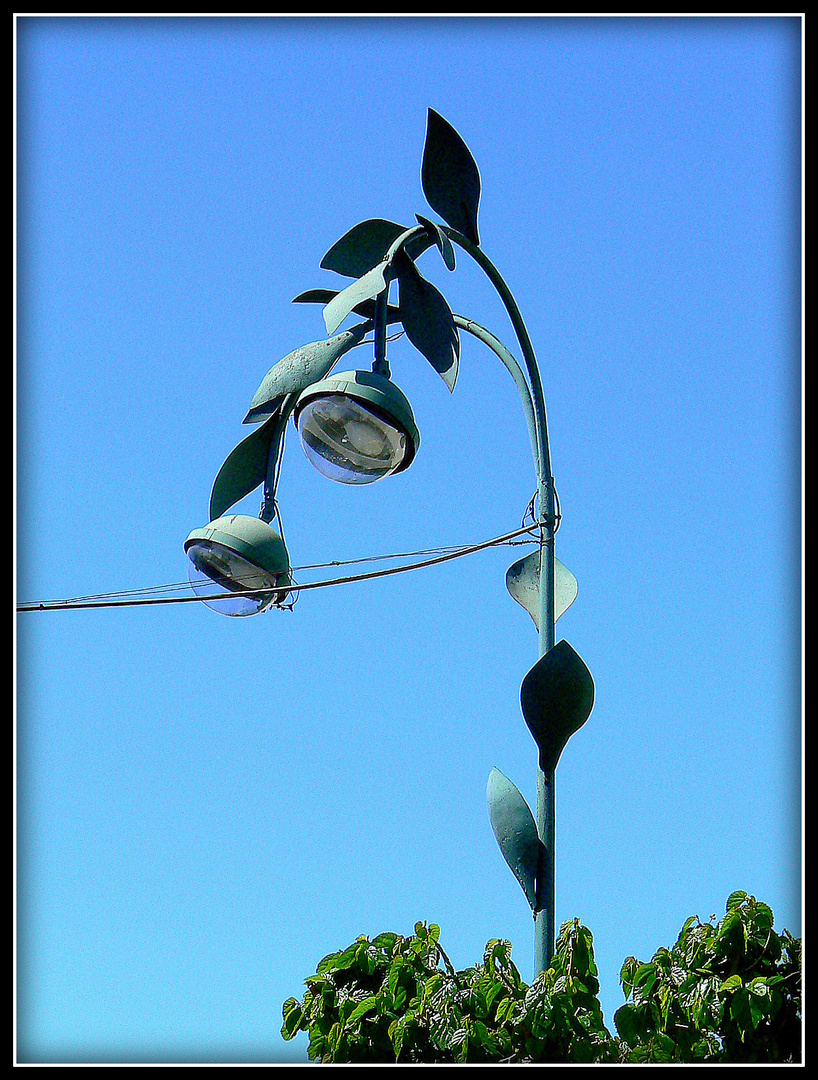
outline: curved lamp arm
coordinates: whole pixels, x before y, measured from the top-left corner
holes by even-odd
[[[455,326],[477,338],[489,347],[503,363],[513,378],[521,397],[529,431],[532,451],[538,480],[542,474],[542,464],[540,453],[536,415],[530,390],[524,374],[518,362],[504,344],[492,333],[473,320],[453,314]]]
[[[449,238],[470,255],[486,274],[502,299],[515,331],[525,363],[531,388],[531,396],[537,427],[538,455],[538,477],[552,483],[550,453],[544,396],[539,370],[532,344],[517,304],[508,286],[494,265],[481,249],[460,232],[447,226],[440,226]]]

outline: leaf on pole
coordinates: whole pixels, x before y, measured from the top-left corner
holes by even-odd
[[[304,345],[290,353],[270,369],[255,394],[243,423],[256,423],[267,418],[276,410],[285,395],[300,392],[326,376],[341,357],[350,349],[360,343],[366,332],[366,325],[361,324],[332,338]]]
[[[406,229],[402,225],[383,219],[369,219],[357,224],[339,239],[326,253],[320,263],[321,268],[332,270],[345,276],[360,278],[382,261],[389,247]]]
[[[466,144],[458,133],[440,114],[430,108],[428,114],[426,139],[423,153],[421,179],[424,194],[430,206],[453,228],[460,232],[475,244],[479,245],[477,218],[481,188],[479,170]]]
[[[449,237],[443,232],[437,224],[426,218],[416,213],[417,221],[426,229],[427,233],[433,240],[439,249],[444,262],[446,266],[450,271],[454,271],[456,263],[454,249]]]
[[[491,825],[501,851],[505,860],[520,884],[532,909],[536,907],[536,882],[542,847],[533,816],[524,798],[515,785],[495,767],[489,775],[486,794]]]
[[[593,707],[595,690],[592,676],[583,661],[567,641],[562,640],[540,658],[523,679],[521,690],[521,705],[524,718],[539,749],[540,768],[547,775],[555,770],[560,756],[568,740],[587,720]]]
[[[388,287],[385,275],[386,264],[382,262],[369,270],[346,288],[334,296],[324,309],[323,313],[328,336],[334,334],[346,317],[361,303],[374,299]]]
[[[511,565],[506,574],[506,586],[509,593],[530,615],[539,631],[539,616],[540,598],[539,594],[540,554],[538,549]],[[555,621],[573,604],[578,592],[577,578],[555,557],[554,593],[555,597]]]
[[[292,303],[313,303],[326,305],[338,294],[338,290],[320,289],[312,289],[302,293],[293,299]],[[367,300],[353,308],[353,312],[369,320],[374,320],[376,312],[376,300]],[[401,318],[399,308],[394,305],[389,305],[387,311],[387,323],[400,322]]]
[[[284,409],[278,408],[263,425],[255,430],[232,451],[222,466],[213,484],[210,502],[210,516],[213,521],[266,480],[268,473],[269,457],[275,443],[275,452],[278,453],[288,416]]]
[[[454,390],[459,367],[460,347],[459,335],[450,308],[441,293],[421,275],[411,260],[400,252],[393,264],[399,285],[399,306],[404,329],[411,343],[422,353],[443,379],[450,391]]]

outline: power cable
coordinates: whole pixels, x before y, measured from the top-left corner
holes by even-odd
[[[492,547],[511,543],[518,537],[529,532],[530,525],[481,543],[449,549],[426,549],[430,551],[444,552],[411,564],[321,581],[300,584],[294,583],[287,589],[245,590],[219,594],[212,596],[158,596],[145,594],[181,588],[190,588],[189,583],[176,583],[166,586],[157,586],[120,593],[106,593],[66,600],[31,602],[17,605],[17,612],[24,612],[163,605],[179,603],[215,601],[246,596],[257,596],[272,592],[279,593],[284,591],[298,595],[303,591],[384,577],[432,566]],[[334,565],[347,565],[382,559],[409,557],[423,552],[415,552],[388,556],[371,556],[367,558],[314,565],[299,569],[322,568]]]

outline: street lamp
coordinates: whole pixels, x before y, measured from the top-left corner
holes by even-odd
[[[296,296],[295,303],[321,303],[328,338],[297,348],[267,372],[243,421],[257,427],[231,452],[215,479],[210,500],[211,524],[189,536],[185,549],[198,574],[223,591],[225,598],[207,597],[212,606],[244,604],[232,614],[249,614],[282,604],[291,585],[286,547],[270,523],[279,517],[276,489],[287,423],[292,416],[309,460],[327,477],[346,484],[365,485],[408,468],[417,453],[420,437],[408,400],[391,380],[386,355],[388,323],[400,323],[406,337],[454,392],[459,367],[461,332],[477,337],[505,365],[519,392],[529,432],[537,483],[534,524],[538,548],[509,567],[505,580],[510,596],[528,611],[539,633],[539,658],[523,679],[520,696],[521,711],[538,749],[536,818],[518,788],[496,768],[489,776],[486,792],[490,822],[504,858],[520,884],[534,915],[534,976],[547,967],[555,946],[555,838],[554,791],[556,766],[569,737],[585,723],[593,707],[594,685],[589,670],[567,641],[555,642],[555,623],[577,596],[576,578],[555,558],[554,543],[559,517],[551,464],[545,404],[538,364],[525,324],[509,287],[481,247],[477,219],[481,187],[478,167],[462,138],[443,117],[429,109],[421,176],[424,195],[443,223],[416,214],[417,224],[408,228],[385,219],[369,219],[353,227],[325,254],[320,266],[354,280],[343,290],[313,289]],[[455,246],[466,253],[483,270],[503,302],[519,345],[522,365],[499,338],[472,319],[453,313],[443,295],[417,270],[416,259],[434,246],[449,271],[455,271]],[[373,370],[330,374],[339,359],[374,333]],[[265,491],[257,528],[244,516],[225,517],[226,511],[262,483]],[[353,313],[361,319],[348,330],[339,329]],[[390,286],[397,283],[398,304],[389,303]]]
[[[293,415],[306,456],[317,469],[328,478],[347,484],[368,484],[407,468],[416,454],[420,439],[410,404],[401,391],[387,377],[376,372],[355,371],[332,375],[312,385],[299,396]]]
[[[189,562],[188,577],[194,591],[214,610],[231,617],[242,617],[258,613],[273,605],[282,606],[290,584],[289,559],[283,538],[265,521],[245,515],[229,515],[210,522],[206,527],[192,531],[184,545]]]

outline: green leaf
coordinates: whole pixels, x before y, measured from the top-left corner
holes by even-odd
[[[313,303],[326,305],[338,295],[339,290],[319,289],[314,289],[303,292],[293,299],[292,303]],[[368,320],[374,320],[376,315],[376,300],[366,300],[354,307],[353,312]],[[387,312],[387,323],[400,322],[400,309],[394,305],[388,305]]]
[[[214,482],[210,499],[210,514],[211,520],[221,517],[228,509],[266,480],[271,452],[279,453],[287,417],[281,410],[268,417],[268,421],[242,441],[230,454],[221,467]]]
[[[561,754],[570,737],[586,722],[593,708],[595,691],[593,679],[586,665],[564,638],[541,657],[525,676],[521,688],[520,697],[524,719],[539,748],[540,767],[547,776],[555,770]]]
[[[402,324],[409,340],[426,358],[443,379],[450,391],[454,390],[459,368],[460,348],[459,334],[454,322],[450,308],[441,293],[419,273],[413,262],[400,252],[393,264],[399,284],[399,303]]]
[[[720,992],[732,992],[739,988],[743,985],[741,976],[736,974],[724,980],[719,987]]]
[[[372,945],[380,949],[384,949],[390,953],[398,939],[398,935],[390,932],[385,932],[372,939]]]
[[[391,244],[406,230],[405,226],[383,219],[369,219],[357,224],[336,242],[323,257],[320,264],[321,268],[331,270],[343,275],[359,279],[383,260]]]
[[[283,1023],[281,1030],[282,1037],[286,1040],[290,1040],[294,1037],[298,1030],[303,1013],[299,1002],[294,998],[288,998],[282,1007]]]
[[[428,111],[426,140],[424,147],[421,175],[423,191],[430,206],[453,228],[460,232],[475,244],[479,245],[478,225],[477,221],[481,187],[479,170],[467,146],[456,130],[431,107]]]
[[[614,1023],[619,1036],[627,1043],[632,1046],[638,1044],[641,1027],[638,1011],[634,1006],[626,1004],[620,1007],[614,1014]]]
[[[350,1025],[357,1023],[363,1016],[377,1008],[379,998],[375,995],[371,995],[362,1001],[349,1016],[348,1021]]]
[[[269,370],[255,394],[243,423],[247,424],[264,420],[279,408],[285,396],[300,393],[309,386],[326,377],[341,357],[363,339],[367,328],[363,323],[358,325],[332,338],[300,346],[277,363]]]
[[[387,288],[385,273],[386,267],[384,263],[379,263],[343,290],[335,295],[324,309],[323,314],[328,335],[333,335],[346,317],[361,303],[374,299]]]
[[[494,834],[504,858],[523,890],[533,911],[536,906],[536,877],[540,859],[541,843],[534,818],[524,798],[515,785],[495,767],[490,774],[486,793],[490,820]]]
[[[454,250],[453,246],[447,235],[432,221],[416,213],[417,222],[423,225],[427,232],[439,249],[445,265],[451,271],[455,270],[456,262]]]

